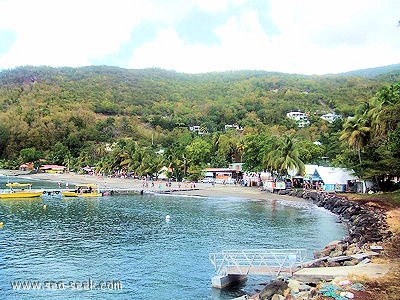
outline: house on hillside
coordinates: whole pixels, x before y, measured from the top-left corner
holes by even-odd
[[[202,135],[206,133],[201,130],[201,126],[197,125],[193,125],[195,126],[189,126],[189,130],[192,132],[197,132],[197,134]]]
[[[242,127],[236,124],[226,124],[225,127],[225,131],[227,131],[233,129],[237,130],[238,131],[242,131],[243,129]]]
[[[301,128],[309,125],[310,123],[306,114],[300,111],[293,111],[288,113],[287,112],[287,117],[295,121],[296,121],[297,125]]]
[[[325,114],[321,116],[322,119],[330,123],[334,122],[337,119],[341,118],[340,116],[332,113],[327,113],[329,114]]]

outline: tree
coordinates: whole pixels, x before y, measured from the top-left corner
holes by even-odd
[[[295,144],[289,136],[283,136],[282,138],[278,139],[271,152],[267,153],[264,157],[264,166],[268,169],[272,171],[276,171],[278,174],[278,176],[286,175],[289,170],[297,170],[297,174],[304,174],[305,169],[304,164],[299,157],[299,152]]]
[[[313,163],[311,164],[317,163],[320,161],[324,154],[325,149],[323,145],[316,144],[313,142],[306,140],[302,140],[297,143],[297,145],[299,153],[299,158],[305,163]]]
[[[373,127],[375,136],[379,136],[382,138],[386,138],[389,133],[399,127],[400,121],[400,83],[392,85],[388,87],[384,87],[377,93],[376,97],[372,99],[371,108],[369,111],[369,115],[372,119],[372,127]]]
[[[9,137],[10,137],[10,133],[9,129],[5,126],[1,124],[0,125],[0,158],[3,154],[3,150],[4,151],[8,143]]]
[[[26,148],[21,150],[20,152],[20,156],[23,162],[34,162],[42,158],[43,152],[38,150],[35,149],[37,148],[32,147],[30,148]]]
[[[361,152],[364,147],[369,141],[371,129],[369,125],[369,120],[364,116],[357,116],[348,120],[344,125],[344,126],[340,140],[343,141],[343,140],[347,141],[348,145],[353,148],[354,153],[358,155],[360,165],[362,162],[361,156]]]
[[[200,138],[196,138],[190,145],[186,146],[185,151],[188,160],[194,165],[201,165],[205,164],[209,162],[211,150],[211,145],[207,142],[204,140]]]
[[[243,164],[244,162],[243,170],[248,171],[255,172],[262,171],[265,167],[263,163],[263,159],[267,154],[268,152],[272,151],[272,148],[275,142],[275,138],[267,134],[263,133],[264,134],[250,134],[246,136],[243,142]]]
[[[49,163],[63,165],[66,159],[67,158],[71,156],[69,151],[67,147],[60,142],[57,142],[57,143],[53,145],[51,149],[46,158],[46,159]]]

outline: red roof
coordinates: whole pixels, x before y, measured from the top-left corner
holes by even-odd
[[[66,167],[58,165],[43,165],[38,169],[45,170],[64,170]]]

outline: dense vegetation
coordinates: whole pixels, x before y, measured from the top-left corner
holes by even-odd
[[[351,167],[361,176],[399,175],[400,115],[399,85],[400,77],[400,66],[396,65],[389,68],[335,75],[311,76],[253,71],[198,74],[185,74],[157,69],[131,70],[109,67],[60,68],[38,67],[23,67],[0,72],[0,166],[14,168],[27,161],[63,164],[74,170],[86,165],[93,165],[102,173],[130,172],[140,176],[155,174],[163,166],[168,166],[173,170],[170,175],[175,178],[188,177],[198,179],[204,166],[222,167],[232,162],[244,162],[247,170],[257,171],[268,168],[284,176],[288,167],[294,167],[301,171],[303,163],[322,163]],[[300,110],[308,114],[311,124],[304,128],[298,128],[296,123],[285,116],[291,110]],[[333,113],[343,116],[332,124],[319,118],[326,113]],[[225,124],[236,124],[244,129],[240,131],[233,129],[225,131]],[[200,126],[201,135],[188,129],[193,125]],[[356,117],[346,122],[349,116]]]

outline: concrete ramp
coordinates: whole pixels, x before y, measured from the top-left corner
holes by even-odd
[[[304,268],[298,271],[293,274],[293,278],[303,282],[319,282],[323,280],[330,281],[337,277],[345,277],[352,274],[362,276],[366,276],[370,278],[378,278],[383,276],[390,270],[390,266],[386,264],[379,264],[372,263],[364,265],[349,266],[333,267],[309,268]]]

